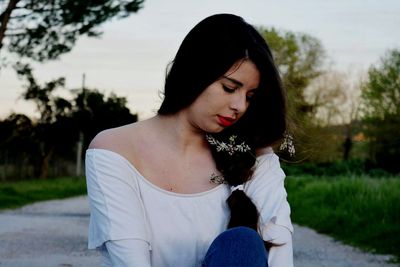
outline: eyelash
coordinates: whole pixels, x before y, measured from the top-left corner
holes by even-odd
[[[231,88],[224,85],[222,85],[223,88],[225,92],[229,93],[233,93],[238,89],[236,88]],[[247,101],[251,101],[254,95],[254,94],[250,95],[247,95],[246,98]]]
[[[224,85],[222,85],[223,88],[225,92],[230,93],[234,93],[235,92],[237,88],[231,88]]]

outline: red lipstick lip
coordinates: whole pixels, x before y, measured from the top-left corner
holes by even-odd
[[[227,127],[231,125],[235,122],[235,119],[234,118],[226,117],[218,115],[219,122],[222,126]]]

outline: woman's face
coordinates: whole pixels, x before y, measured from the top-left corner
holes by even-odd
[[[236,63],[220,78],[206,88],[189,107],[182,111],[191,125],[200,130],[212,133],[216,133],[221,131],[225,128],[230,126],[239,120],[245,112],[250,104],[250,100],[259,86],[260,75],[254,63],[247,59]]]

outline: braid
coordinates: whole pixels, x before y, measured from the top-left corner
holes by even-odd
[[[241,185],[250,179],[253,172],[253,167],[256,161],[254,149],[247,145],[245,141],[241,140],[235,135],[231,135],[228,142],[216,141],[219,140],[209,136],[207,138],[211,146],[210,146],[217,168],[224,178],[224,180],[228,185],[233,186]],[[228,228],[239,226],[244,226],[249,227],[257,231],[258,229],[258,212],[256,206],[243,190],[234,190],[228,198],[227,203],[231,212],[230,220],[228,224]]]

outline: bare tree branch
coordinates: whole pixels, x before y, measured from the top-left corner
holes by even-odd
[[[7,27],[9,21],[12,13],[15,8],[20,0],[10,0],[6,9],[1,15],[2,21],[1,19],[0,32],[0,51],[3,45],[3,41]]]

